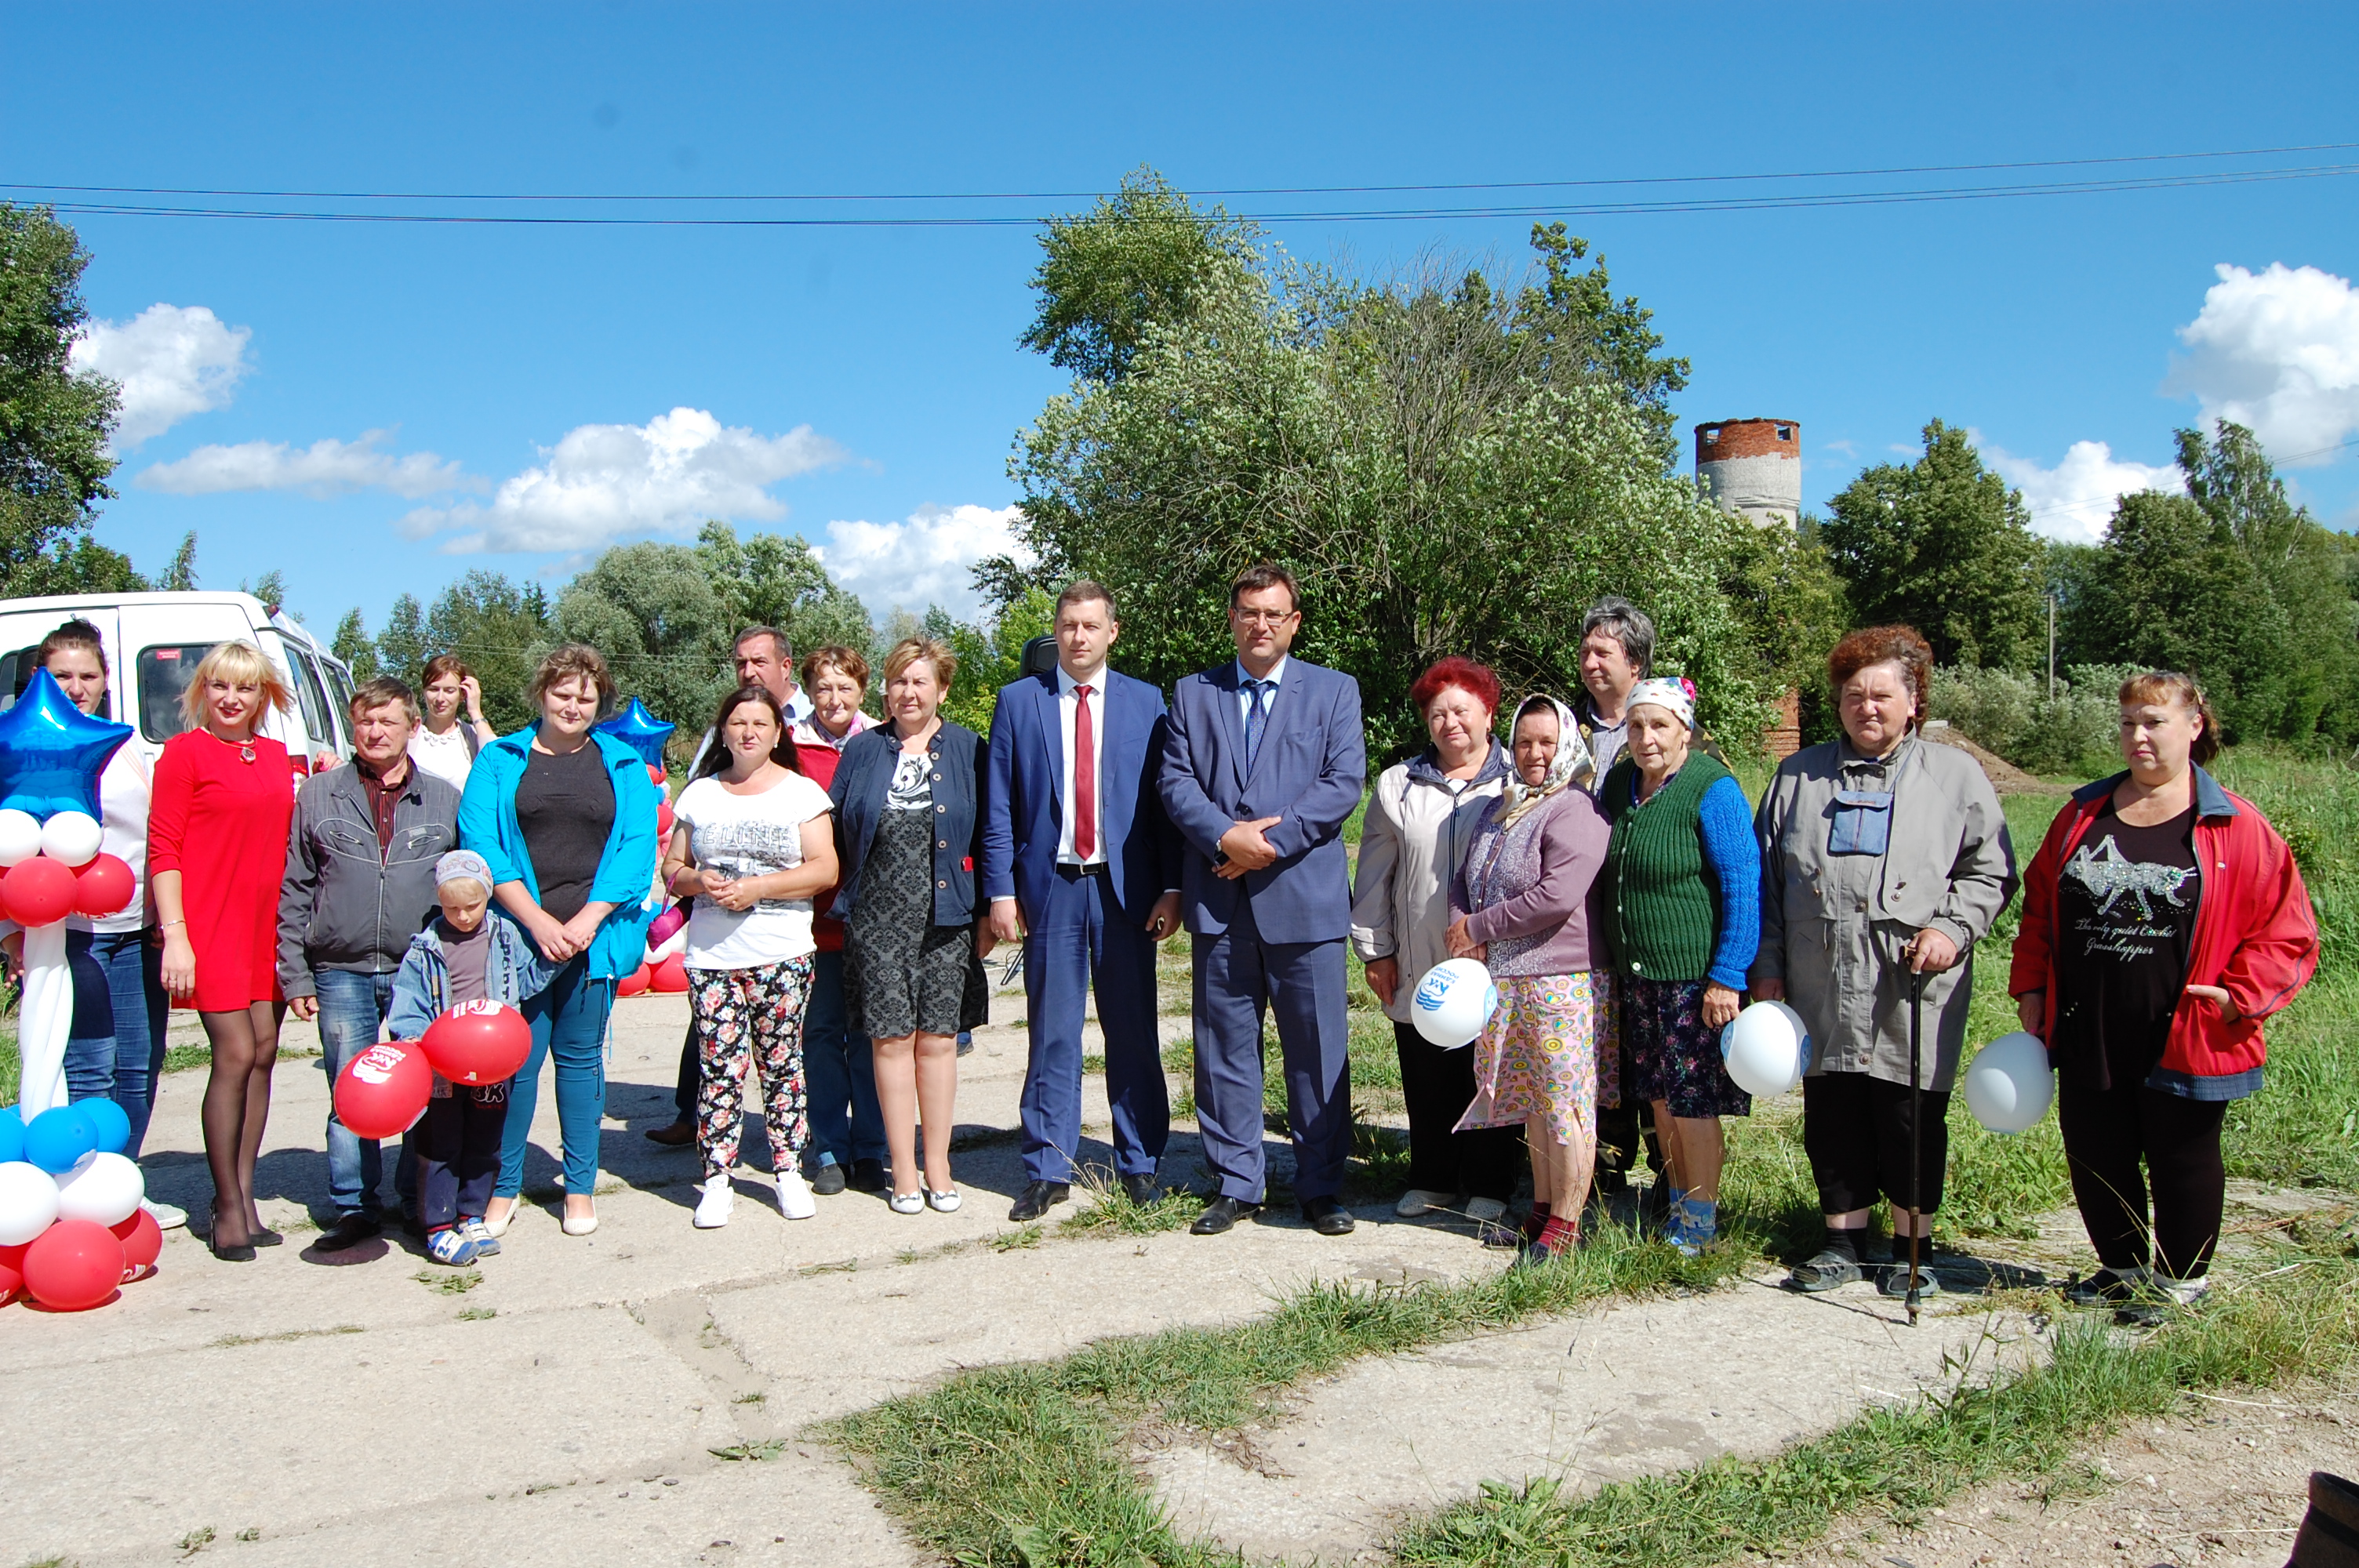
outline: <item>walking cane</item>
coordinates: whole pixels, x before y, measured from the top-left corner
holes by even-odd
[[[1926,976],[1922,970],[1912,969],[1909,981],[1910,994],[1909,1048],[1910,1059],[1909,1208],[1911,1222],[1908,1242],[1908,1280],[1905,1303],[1909,1326],[1917,1326],[1920,1303],[1919,1251],[1921,1109],[1921,1002]]]

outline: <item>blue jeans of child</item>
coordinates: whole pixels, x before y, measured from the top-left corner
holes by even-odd
[[[804,1024],[803,1051],[809,1098],[810,1145],[816,1165],[846,1164],[860,1159],[886,1160],[887,1152],[875,1077],[870,1038],[852,1030],[843,986],[842,952],[815,952],[812,985]]]
[[[568,961],[539,994],[525,1001],[521,1010],[532,1030],[532,1053],[511,1086],[495,1195],[514,1199],[521,1193],[526,1152],[538,1099],[539,1079],[544,1061],[555,1059],[555,1091],[560,1124],[565,1192],[586,1196],[593,1193],[599,1164],[599,1142],[605,1098],[604,1040],[614,991],[614,979],[590,978],[586,955]]]
[[[332,1086],[353,1057],[378,1043],[390,1005],[394,976],[324,969],[314,971],[322,1066]],[[373,1218],[380,1217],[381,1147],[378,1141],[361,1139],[345,1128],[335,1114],[332,1098],[326,1126],[330,1199],[339,1215],[360,1213]],[[404,1207],[414,1206],[417,1192],[414,1150],[406,1137],[397,1160],[396,1192]]]
[[[168,1001],[160,979],[160,949],[147,945],[146,932],[89,933],[70,930],[66,935],[67,959],[74,984],[74,1003],[64,1062],[70,1100],[111,1097],[125,1112],[131,1127],[124,1154],[137,1159],[156,1101],[165,1054]]]

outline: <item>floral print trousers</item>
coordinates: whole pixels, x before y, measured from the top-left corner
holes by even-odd
[[[810,955],[771,965],[727,970],[690,969],[690,997],[697,1026],[701,1070],[697,1107],[698,1141],[706,1179],[730,1172],[737,1163],[744,1104],[744,1082],[750,1065],[757,1074],[775,1171],[794,1171],[810,1135],[802,1033],[812,981],[813,959]]]

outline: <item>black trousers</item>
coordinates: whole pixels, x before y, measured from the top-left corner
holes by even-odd
[[[416,1146],[421,1220],[429,1231],[446,1228],[462,1217],[482,1217],[498,1174],[509,1094],[508,1083],[478,1087],[453,1083],[447,1095],[431,1098],[423,1117],[405,1140],[405,1148]]]
[[[695,1120],[701,1079],[701,1056],[697,1026],[692,1015],[685,1034],[676,1077],[675,1102],[680,1121]]]
[[[1410,1131],[1410,1187],[1420,1190],[1510,1201],[1524,1171],[1526,1142],[1520,1127],[1452,1130],[1473,1101],[1476,1091],[1472,1047],[1447,1051],[1426,1041],[1412,1025],[1395,1022],[1394,1026]]]
[[[1907,1085],[1891,1083],[1863,1073],[1826,1073],[1804,1077],[1804,1144],[1824,1215],[1838,1215],[1870,1207],[1883,1195],[1897,1209],[1910,1207],[1909,1161],[1911,1091]],[[1948,1148],[1946,1115],[1950,1094],[1925,1090],[1920,1097],[1924,1119],[1920,1143],[1916,1209],[1924,1214],[1939,1211]]]
[[[2102,1090],[2078,1087],[2067,1079],[2059,1085],[2059,1120],[2075,1198],[2093,1245],[2104,1267],[2121,1273],[2150,1263],[2170,1278],[2194,1279],[2206,1273],[2222,1227],[2225,1180],[2220,1142],[2227,1103],[2198,1101],[2136,1085]]]
[[[1597,1157],[1598,1189],[1602,1192],[1620,1191],[1637,1167],[1642,1147],[1647,1165],[1659,1175],[1666,1168],[1650,1111],[1638,1101],[1631,1089],[1636,1078],[1627,1034],[1623,1032],[1619,1050],[1619,1083],[1623,1086],[1620,1106],[1598,1107]]]

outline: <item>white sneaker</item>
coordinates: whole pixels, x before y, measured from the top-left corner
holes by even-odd
[[[1482,1224],[1495,1224],[1506,1215],[1507,1206],[1503,1201],[1484,1197],[1469,1199],[1464,1211],[1468,1218]]]
[[[1417,1217],[1437,1209],[1447,1209],[1455,1204],[1456,1195],[1417,1189],[1411,1189],[1403,1195],[1396,1206],[1396,1216],[1402,1217]]]
[[[701,1195],[694,1212],[693,1224],[696,1228],[717,1228],[727,1225],[734,1205],[734,1194],[729,1174],[724,1173],[707,1179],[701,1186]]]
[[[776,1200],[782,1215],[788,1220],[799,1220],[812,1217],[816,1211],[815,1199],[806,1181],[797,1170],[789,1169],[777,1174]]]
[[[187,1212],[182,1208],[169,1204],[143,1199],[140,1206],[154,1219],[160,1229],[168,1230],[186,1227]]]

